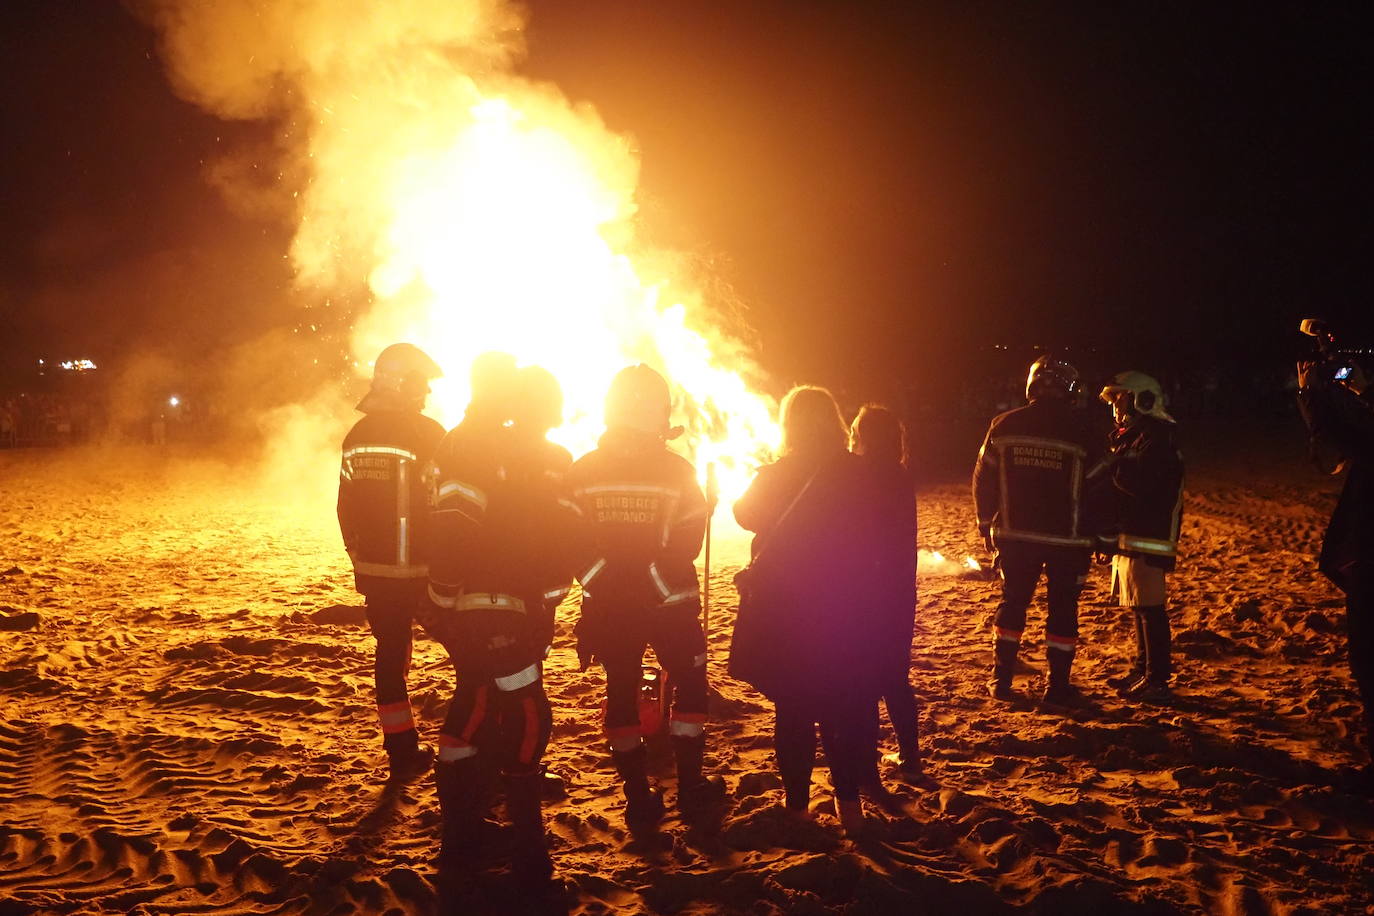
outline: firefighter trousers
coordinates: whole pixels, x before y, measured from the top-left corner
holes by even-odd
[[[439,761],[452,763],[478,757],[489,767],[514,775],[538,772],[551,732],[551,707],[542,682],[542,649],[535,646],[523,614],[506,611],[458,611],[457,620],[444,627],[444,644],[454,664],[456,677],[455,691],[440,734]]]
[[[1090,566],[1091,556],[1087,549],[1020,543],[999,545],[998,556],[1003,581],[1002,598],[996,613],[995,624],[998,640],[1018,644],[1025,628],[1027,610],[1043,573],[1047,581],[1048,617],[1046,623],[1046,638],[1049,649],[1073,654],[1078,634],[1077,604]]]
[[[667,673],[667,687],[673,692],[669,729],[674,736],[695,737],[703,734],[707,708],[706,644],[694,601],[677,606],[644,608],[636,611],[639,625],[618,629],[619,635],[608,635],[599,654],[605,670],[607,687],[606,730],[613,750],[631,750],[640,740],[639,697],[645,648],[652,647],[659,663]]]
[[[374,661],[375,700],[384,737],[383,742],[388,752],[404,751],[416,744],[417,736],[409,698],[407,681],[412,655],[412,624],[415,617],[416,599],[399,596],[384,597],[369,596],[366,600],[366,618],[375,642]]]

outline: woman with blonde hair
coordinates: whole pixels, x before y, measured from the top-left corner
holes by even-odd
[[[848,431],[833,396],[824,388],[803,386],[792,389],[783,400],[781,458],[763,467],[733,509],[738,523],[755,533],[747,587],[751,599],[738,620],[731,650],[730,673],[752,685],[775,703],[775,750],[788,810],[809,816],[809,792],[818,729],[829,762],[839,818],[847,833],[858,834],[865,827],[858,789],[872,763],[877,698],[881,692],[873,657],[884,634],[872,612],[879,602],[870,594],[878,563],[873,538],[878,527],[881,495],[860,460],[847,450]]]

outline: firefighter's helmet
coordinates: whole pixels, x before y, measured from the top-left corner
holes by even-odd
[[[561,425],[563,421],[564,398],[560,384],[550,371],[540,366],[528,366],[518,370],[512,418],[517,425],[542,434]]]
[[[642,363],[620,370],[612,380],[605,402],[605,422],[608,429],[632,429],[671,439],[682,431],[680,427],[670,427],[671,399],[667,383],[657,371]]]
[[[398,343],[386,347],[375,360],[370,390],[356,408],[364,412],[379,410],[422,410],[429,391],[429,381],[443,374],[438,364],[419,348],[410,343]]]
[[[1068,362],[1046,354],[1041,356],[1030,366],[1026,383],[1026,398],[1030,401],[1046,397],[1068,400],[1076,398],[1080,388],[1078,370]]]
[[[1113,403],[1119,394],[1131,394],[1131,406],[1135,413],[1148,415],[1171,422],[1173,418],[1167,413],[1163,389],[1159,382],[1151,376],[1139,371],[1131,370],[1116,374],[1102,390],[1098,397],[1104,402]]]

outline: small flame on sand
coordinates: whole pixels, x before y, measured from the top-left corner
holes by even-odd
[[[967,556],[964,561],[964,565],[969,569],[975,571],[980,571],[982,568],[980,563],[972,556]]]

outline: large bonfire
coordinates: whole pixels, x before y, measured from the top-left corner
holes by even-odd
[[[501,0],[413,0],[381,4],[356,0],[224,0],[215,4],[154,0],[146,8],[164,36],[164,51],[178,92],[224,118],[269,119],[280,126],[281,183],[293,194],[297,227],[290,254],[300,286],[319,294],[366,286],[372,306],[355,321],[351,344],[360,373],[385,344],[406,339],[425,347],[449,372],[436,386],[436,406],[446,422],[457,419],[467,398],[466,369],[475,355],[494,348],[554,371],[566,389],[568,425],[556,435],[576,453],[592,447],[600,425],[600,403],[612,374],[624,365],[643,361],[662,371],[673,386],[678,420],[688,426],[683,445],[702,471],[716,464],[726,497],[741,490],[753,465],[775,443],[774,403],[744,380],[750,365],[745,348],[721,328],[714,307],[672,265],[675,259],[639,244],[636,233],[638,158],[628,139],[607,129],[594,110],[515,73],[523,49],[523,16]]]

